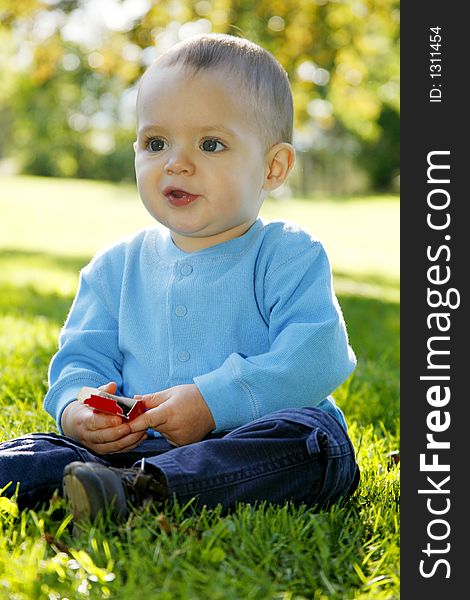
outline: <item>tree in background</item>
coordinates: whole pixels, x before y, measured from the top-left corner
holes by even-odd
[[[296,113],[295,143],[304,168],[297,180],[296,186],[306,194],[312,187],[311,171],[317,181],[321,173],[338,183],[345,174],[339,165],[354,162],[368,172],[370,187],[386,190],[399,171],[399,2],[394,0],[260,0],[254,4],[246,0],[22,0],[0,0],[0,126],[3,133],[0,142],[0,157],[15,157],[25,172],[44,175],[133,180],[132,143],[134,136],[134,103],[137,82],[144,69],[160,53],[175,43],[196,33],[213,31],[245,36],[273,52],[287,70],[292,84]]]

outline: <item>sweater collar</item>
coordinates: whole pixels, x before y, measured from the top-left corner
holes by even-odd
[[[185,252],[175,245],[168,230],[160,231],[160,235],[157,238],[156,243],[157,251],[161,258],[169,262],[172,262],[185,259],[186,260],[197,259],[207,257],[214,258],[240,254],[245,251],[257,235],[257,233],[264,225],[262,220],[259,217],[248,230],[241,236],[209,247],[204,249],[192,252]]]

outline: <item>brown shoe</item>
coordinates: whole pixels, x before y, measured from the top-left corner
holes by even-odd
[[[94,520],[100,513],[107,514],[114,520],[120,521],[126,518],[129,512],[128,503],[135,507],[144,505],[148,501],[163,501],[169,497],[168,489],[163,476],[147,473],[141,468],[131,468],[127,469],[108,467],[99,463],[74,461],[64,468],[63,487],[64,496],[69,500],[74,520]]]

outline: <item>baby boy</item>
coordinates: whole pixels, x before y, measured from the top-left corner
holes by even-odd
[[[286,72],[271,54],[244,38],[212,34],[193,37],[164,53],[143,75],[138,93],[135,162],[138,190],[144,205],[159,225],[139,232],[98,254],[81,273],[78,292],[60,337],[58,351],[51,362],[45,408],[56,420],[61,434],[34,434],[0,445],[0,486],[9,480],[20,481],[20,497],[27,506],[44,499],[62,485],[76,518],[94,518],[101,510],[112,510],[117,518],[126,515],[130,502],[195,499],[196,504],[232,508],[236,502],[296,502],[323,507],[354,493],[360,475],[344,417],[330,395],[352,372],[356,363],[332,286],[330,264],[321,243],[296,225],[284,222],[266,223],[257,216],[266,196],[284,183],[294,164],[292,95]],[[147,411],[132,421],[91,410],[76,399],[83,385],[142,400]],[[27,455],[30,462],[27,477],[21,472]]]

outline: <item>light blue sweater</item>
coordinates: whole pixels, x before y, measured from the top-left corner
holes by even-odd
[[[186,253],[176,247],[167,231],[160,228],[146,229],[100,253],[81,271],[78,292],[59,338],[59,348],[52,360],[49,371],[49,389],[43,404],[60,426],[61,414],[67,404],[74,400],[81,386],[99,386],[111,381],[117,382],[119,394],[130,396],[158,391],[176,385],[195,382],[211,411],[218,431],[229,430],[281,408],[317,406],[333,415],[345,425],[343,414],[329,396],[351,373],[355,366],[355,356],[348,344],[344,321],[332,288],[331,272],[326,253],[321,244],[295,225],[283,222],[265,223],[260,218],[243,236],[197,252]]]

